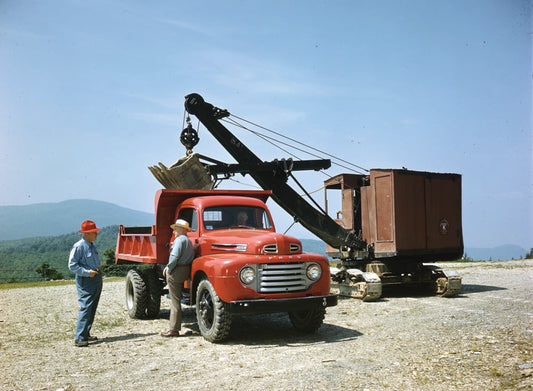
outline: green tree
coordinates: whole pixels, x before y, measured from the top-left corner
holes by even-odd
[[[528,253],[526,253],[525,258],[526,259],[533,259],[533,249],[532,247]]]
[[[35,272],[39,273],[46,281],[53,280],[60,280],[64,279],[64,276],[53,267],[52,267],[47,263],[41,263],[41,265],[35,269]]]
[[[467,262],[473,262],[473,260],[470,256],[469,258],[466,252],[465,252],[463,256],[460,260],[460,261]]]
[[[109,248],[104,251],[103,256],[103,261],[101,266],[101,270],[104,275],[107,276],[123,277],[127,275],[127,272],[135,266],[127,265],[119,265],[115,264],[115,251],[113,248]]]

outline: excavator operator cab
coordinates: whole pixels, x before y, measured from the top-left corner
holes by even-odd
[[[361,218],[361,194],[360,189],[365,183],[368,177],[366,175],[350,174],[340,174],[324,181],[325,207],[326,213],[335,220],[334,221],[345,229],[360,236],[362,227]],[[333,200],[328,199],[328,192],[332,190],[340,190],[340,206],[338,197]]]

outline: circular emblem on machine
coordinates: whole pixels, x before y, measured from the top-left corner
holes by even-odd
[[[447,220],[446,219],[442,219],[439,224],[440,233],[443,235],[446,235],[448,232],[449,228],[449,224]]]

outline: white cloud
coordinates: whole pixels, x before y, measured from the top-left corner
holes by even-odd
[[[307,76],[305,70],[300,69],[296,70],[278,61],[262,59],[241,53],[217,50],[211,50],[196,54],[195,66],[203,68],[202,73],[209,76],[217,85],[233,91],[245,91],[250,95],[272,94],[277,96],[322,95],[325,88],[312,80],[314,78]]]
[[[206,36],[213,36],[209,29],[203,28],[203,24],[188,22],[182,20],[162,18],[154,18],[155,22],[164,24],[169,25],[173,27],[178,27],[179,29],[194,33],[200,34]]]

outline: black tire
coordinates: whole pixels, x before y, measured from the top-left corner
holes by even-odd
[[[312,333],[319,329],[323,322],[325,317],[326,309],[323,305],[317,305],[315,308],[301,311],[296,311],[288,313],[291,322],[296,329],[302,332],[308,333]]]
[[[126,295],[126,305],[129,316],[134,319],[141,319],[145,317],[148,303],[148,292],[145,281],[137,270],[130,270],[126,277],[126,287],[125,291]]]
[[[152,319],[158,317],[160,311],[162,287],[156,270],[152,269],[143,270],[142,277],[147,288],[147,298],[146,313],[146,317]]]
[[[202,335],[207,341],[214,342],[220,342],[227,338],[231,327],[231,315],[229,309],[229,305],[221,300],[216,293],[210,281],[207,278],[200,281],[197,289],[196,302],[196,314],[199,328]]]

